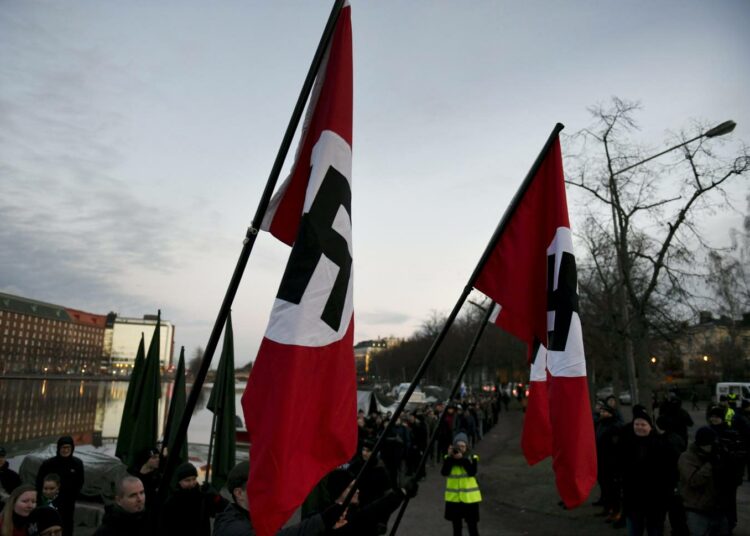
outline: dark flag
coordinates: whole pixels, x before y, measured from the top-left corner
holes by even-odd
[[[133,368],[129,380],[117,441],[115,455],[123,461],[127,458],[131,443],[134,425],[133,406],[136,394],[140,388],[140,383],[142,379],[145,362],[145,350],[144,335],[142,333]]]
[[[137,393],[133,406],[134,430],[132,436],[126,464],[131,467],[145,452],[156,447],[158,436],[158,412],[159,400],[161,392],[160,369],[160,312],[159,310],[153,335],[150,342],[140,389]]]
[[[235,400],[235,379],[233,333],[230,313],[227,319],[224,336],[223,348],[215,378],[214,384],[206,407],[214,414],[214,424],[212,431],[214,435],[213,452],[211,459],[211,483],[216,489],[220,489],[225,484],[228,473],[235,466],[236,446],[236,432],[235,419],[236,415]]]
[[[177,427],[183,416],[186,404],[186,385],[184,355],[184,345],[181,349],[173,386],[167,421],[164,432],[164,440],[167,450],[169,456],[177,456],[181,464],[188,460],[187,440],[183,442],[179,453],[173,453],[172,448],[177,431]]]

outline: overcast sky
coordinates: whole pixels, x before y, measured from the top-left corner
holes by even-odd
[[[95,312],[137,316],[160,309],[176,325],[175,346],[204,346],[331,5],[330,1],[218,2],[179,1],[127,2],[0,0],[0,291]],[[639,140],[658,151],[665,136],[699,119],[714,124],[731,118],[739,123],[733,138],[750,142],[750,4],[746,0],[696,1],[408,1],[352,0],[354,71],[353,213],[356,340],[392,335],[407,336],[433,311],[450,311],[506,207],[556,121],[572,133],[592,123],[586,108],[616,96],[643,102]],[[265,233],[257,241],[232,312],[238,364],[255,358],[289,250]],[[737,213],[725,213],[704,222],[708,233],[717,241],[729,241],[725,229],[742,224]],[[582,197],[568,189],[574,228]],[[749,192],[745,183],[733,191],[740,200]]]

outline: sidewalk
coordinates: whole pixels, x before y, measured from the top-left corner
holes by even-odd
[[[598,535],[626,535],[626,529],[614,529],[595,514],[601,510],[590,505],[598,497],[599,489],[595,487],[589,500],[577,509],[568,511],[558,505],[559,498],[554,485],[554,477],[550,459],[531,467],[527,466],[520,449],[520,437],[523,413],[512,410],[500,414],[500,421],[478,445],[476,452],[480,457],[478,479],[483,497],[480,512],[479,532],[484,535],[531,535],[535,536]],[[429,467],[427,478],[421,482],[418,496],[410,502],[398,531],[402,535],[416,534],[421,535],[450,536],[452,532],[450,523],[443,519],[444,505],[443,499],[444,479],[439,473],[439,467]],[[739,521],[735,536],[750,536],[750,483],[746,482],[738,489],[738,509]],[[629,417],[630,409],[624,407],[624,414]],[[697,420],[693,432],[702,422]]]

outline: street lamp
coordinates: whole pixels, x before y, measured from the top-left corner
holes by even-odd
[[[616,257],[622,281],[619,287],[619,296],[623,325],[626,335],[624,343],[624,351],[632,400],[634,404],[639,403],[639,393],[636,374],[633,347],[630,330],[630,321],[627,294],[624,282],[626,274],[623,255],[628,252],[621,252],[619,246],[616,242]],[[704,138],[711,138],[727,134],[733,131],[737,125],[734,121],[728,120],[714,127],[691,139],[674,146],[615,172],[609,172],[610,192],[615,192],[615,177],[623,173],[692,142]],[[619,233],[614,203],[612,203],[614,234],[616,241]],[[705,355],[704,361],[708,361]]]

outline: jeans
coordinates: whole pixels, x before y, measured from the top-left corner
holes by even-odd
[[[714,536],[728,533],[728,524],[725,518],[719,514],[706,514],[693,511],[687,511],[687,524],[690,536]]]

